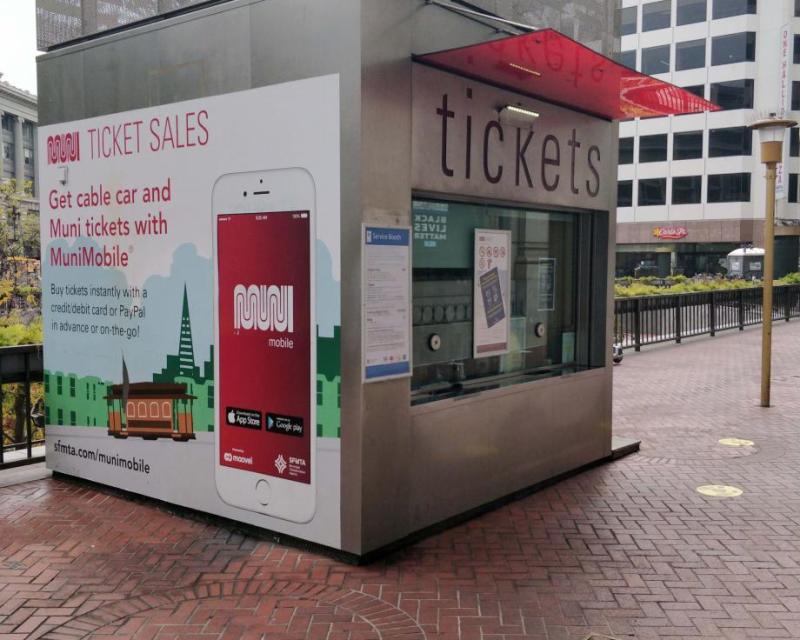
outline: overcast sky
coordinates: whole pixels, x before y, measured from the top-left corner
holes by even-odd
[[[32,93],[37,94],[35,58],[37,54],[36,45],[35,0],[0,0],[0,71],[3,75],[2,80]]]

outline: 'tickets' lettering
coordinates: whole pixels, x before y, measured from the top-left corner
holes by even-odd
[[[566,140],[547,132],[545,118],[535,122],[529,127],[504,124],[492,117],[482,123],[475,113],[457,113],[447,93],[443,93],[435,114],[441,118],[441,173],[448,178],[471,180],[473,152],[477,153],[482,162],[482,178],[491,184],[499,184],[505,179],[522,188],[534,189],[541,187],[550,192],[568,188],[571,195],[579,196],[583,193],[592,198],[598,197],[601,189],[601,150],[596,144],[586,147],[577,128],[572,128]],[[569,147],[569,165],[562,161],[562,145]],[[452,166],[449,160],[456,153],[464,153],[463,163],[456,160]],[[513,153],[514,171],[505,172],[504,164],[512,162]],[[460,140],[450,134],[459,129],[466,135]],[[564,62],[556,56],[549,63],[557,66]],[[473,146],[473,124],[477,129],[476,144]],[[473,99],[472,88],[467,88],[467,100]],[[512,136],[508,143],[512,148],[506,146],[506,135]],[[483,137],[479,134],[483,126]]]

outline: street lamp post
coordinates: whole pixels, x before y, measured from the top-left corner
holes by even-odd
[[[798,125],[796,121],[775,117],[774,113],[770,118],[762,119],[749,126],[758,132],[761,144],[761,161],[766,167],[766,204],[764,234],[764,250],[762,330],[761,407],[770,407],[771,355],[772,331],[774,263],[774,237],[776,190],[776,175],[777,165],[782,162],[785,129]]]

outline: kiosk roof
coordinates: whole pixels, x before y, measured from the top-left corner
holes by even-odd
[[[551,28],[459,48],[413,56],[415,61],[532,97],[540,99],[609,120],[622,120],[638,117],[643,118],[721,110],[718,106],[674,85],[623,66]]]

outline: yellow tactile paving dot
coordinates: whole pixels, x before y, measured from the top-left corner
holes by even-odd
[[[723,445],[733,447],[751,447],[755,445],[754,441],[744,439],[736,438],[722,438],[718,442]]]
[[[744,493],[743,490],[737,487],[724,485],[704,485],[697,487],[696,491],[703,495],[714,497],[739,497]]]

